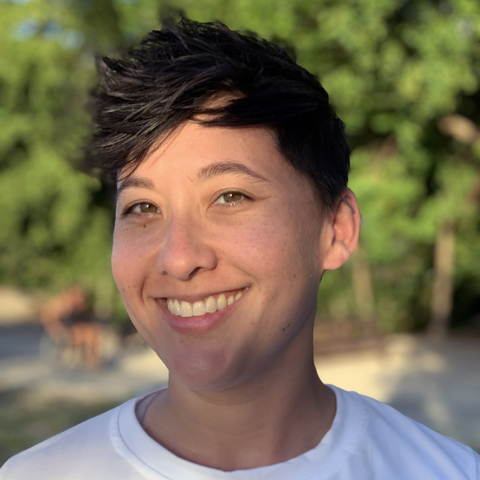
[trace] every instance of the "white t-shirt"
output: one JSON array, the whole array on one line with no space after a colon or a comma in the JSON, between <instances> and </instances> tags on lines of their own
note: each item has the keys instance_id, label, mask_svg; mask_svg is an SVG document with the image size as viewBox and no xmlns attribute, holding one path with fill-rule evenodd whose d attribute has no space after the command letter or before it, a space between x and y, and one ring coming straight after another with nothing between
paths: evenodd
<instances>
[{"instance_id":1,"label":"white t-shirt","mask_svg":"<svg viewBox=\"0 0 480 480\"><path fill-rule=\"evenodd\" d=\"M332 427L317 447L284 463L254 469L225 472L191 463L176 456L157 443L144 432L135 414L135 399L60 434L10 459L0 471L0 480L241 480L452 480L480 480L480 457L472 450L417 423L388 406L365 396L332 387L337 397L337 411Z\"/></svg>"}]
</instances>

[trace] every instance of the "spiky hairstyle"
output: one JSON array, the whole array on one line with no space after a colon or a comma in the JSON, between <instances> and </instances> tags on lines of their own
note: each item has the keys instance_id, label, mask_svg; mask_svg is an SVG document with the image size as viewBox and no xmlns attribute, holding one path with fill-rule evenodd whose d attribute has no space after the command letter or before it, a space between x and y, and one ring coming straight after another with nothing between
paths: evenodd
<instances>
[{"instance_id":1,"label":"spiky hairstyle","mask_svg":"<svg viewBox=\"0 0 480 480\"><path fill-rule=\"evenodd\" d=\"M92 150L99 166L106 172L117 174L121 171L131 172L180 125L190 119L208 126L236 127L261 126L271 129L277 137L279 150L288 162L310 179L324 206L331 211L348 180L349 151L344 135L344 126L330 104L328 95L316 78L296 63L285 50L265 40L232 31L221 23L199 23L183 18L179 23L148 34L138 46L133 48L121 59L104 58L100 73L101 84L96 96L96 109L95 118L97 132L92 144ZM210 100L222 97L228 101L214 103Z\"/></svg>"}]
</instances>

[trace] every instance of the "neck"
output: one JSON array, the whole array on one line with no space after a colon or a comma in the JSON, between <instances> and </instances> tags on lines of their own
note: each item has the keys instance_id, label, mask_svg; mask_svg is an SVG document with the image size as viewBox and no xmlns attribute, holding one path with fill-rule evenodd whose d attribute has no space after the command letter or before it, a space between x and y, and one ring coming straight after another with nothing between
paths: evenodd
<instances>
[{"instance_id":1,"label":"neck","mask_svg":"<svg viewBox=\"0 0 480 480\"><path fill-rule=\"evenodd\" d=\"M277 362L246 385L217 392L202 392L191 390L171 378L168 389L156 398L146 413L143 426L149 435L176 455L192 462L226 471L255 468L282 462L295 457L315 447L331 427L335 413L335 394L319 380L314 364L312 352L307 352L303 361L288 359L284 362Z\"/></svg>"}]
</instances>

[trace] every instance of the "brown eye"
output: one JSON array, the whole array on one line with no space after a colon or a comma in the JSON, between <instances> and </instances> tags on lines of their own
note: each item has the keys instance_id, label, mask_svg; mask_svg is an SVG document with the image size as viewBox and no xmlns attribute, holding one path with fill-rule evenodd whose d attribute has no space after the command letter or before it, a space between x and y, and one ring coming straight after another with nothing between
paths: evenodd
<instances>
[{"instance_id":1,"label":"brown eye","mask_svg":"<svg viewBox=\"0 0 480 480\"><path fill-rule=\"evenodd\" d=\"M152 203L144 202L145 203L140 203L134 206L132 210L132 212L137 213L145 213L143 214L152 213L157 213L158 211L158 207Z\"/></svg>"},{"instance_id":2,"label":"brown eye","mask_svg":"<svg viewBox=\"0 0 480 480\"><path fill-rule=\"evenodd\" d=\"M242 200L245 198L244 195L238 192L228 192L223 194L216 200L215 204L233 204Z\"/></svg>"}]
</instances>

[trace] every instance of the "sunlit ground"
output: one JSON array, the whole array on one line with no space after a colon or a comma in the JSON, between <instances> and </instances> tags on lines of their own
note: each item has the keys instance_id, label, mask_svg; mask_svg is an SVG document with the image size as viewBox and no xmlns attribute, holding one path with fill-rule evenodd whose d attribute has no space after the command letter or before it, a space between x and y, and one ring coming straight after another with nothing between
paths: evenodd
<instances>
[{"instance_id":1,"label":"sunlit ground","mask_svg":"<svg viewBox=\"0 0 480 480\"><path fill-rule=\"evenodd\" d=\"M100 370L90 371L72 363L60 362L40 351L39 344L43 334L38 326L0 327L0 464L14 454L128 399L152 390L165 383L168 374L164 366L151 351L138 343L128 346L109 358ZM414 335L398 335L384 338L374 347L363 350L317 356L317 366L320 376L324 382L367 395L388 403L407 415L442 433L480 450L480 340L465 337L436 342ZM14 348L14 338L25 341Z\"/></svg>"},{"instance_id":2,"label":"sunlit ground","mask_svg":"<svg viewBox=\"0 0 480 480\"><path fill-rule=\"evenodd\" d=\"M322 380L348 390L353 390L389 404L408 416L447 436L451 437L480 451L480 338L454 337L444 341L431 340L421 336L405 335L395 335L386 338L379 348L367 350L363 352L355 352L317 358L317 369Z\"/></svg>"}]
</instances>

